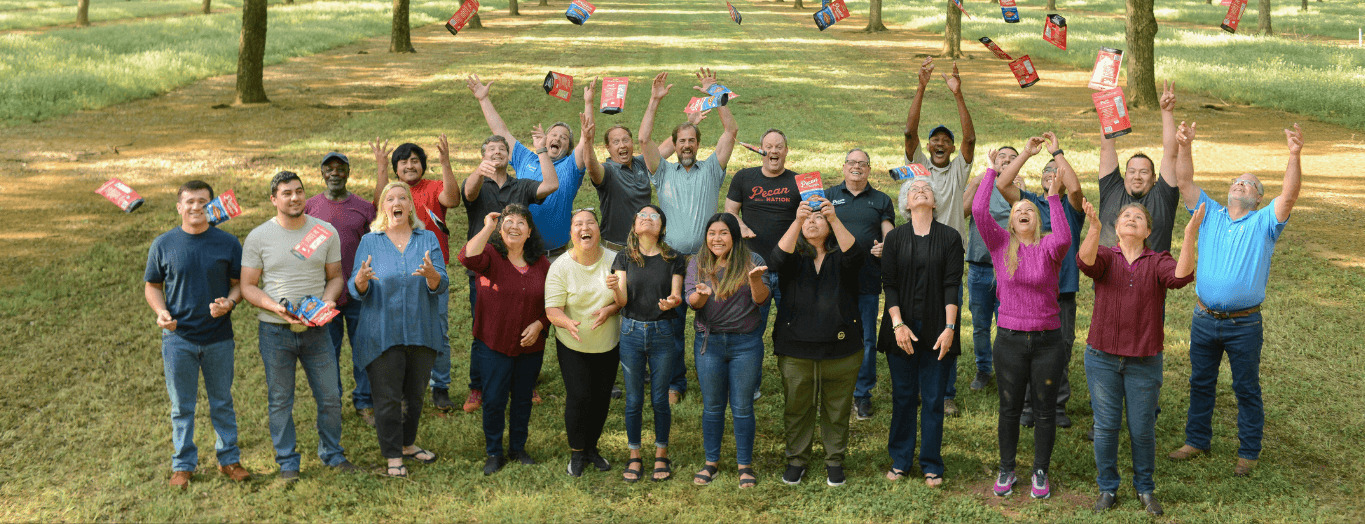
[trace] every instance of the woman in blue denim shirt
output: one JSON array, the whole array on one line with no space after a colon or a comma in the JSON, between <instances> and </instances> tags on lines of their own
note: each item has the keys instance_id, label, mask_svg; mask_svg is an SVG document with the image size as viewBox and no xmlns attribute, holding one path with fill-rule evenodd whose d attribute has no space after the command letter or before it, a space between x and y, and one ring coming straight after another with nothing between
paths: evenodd
<instances>
[{"instance_id":1,"label":"woman in blue denim shirt","mask_svg":"<svg viewBox=\"0 0 1365 524\"><path fill-rule=\"evenodd\" d=\"M649 370L655 433L655 464L652 478L657 481L671 478L671 461L666 457L671 423L671 408L668 400L668 386L673 374L670 349L674 346L672 323L678 314L675 308L680 305L687 258L674 251L661 240L666 229L667 218L659 207L647 204L637 212L624 250L617 255L612 266L613 274L606 281L615 292L617 305L622 308L620 348L622 369L626 386L625 422L630 456L623 478L627 482L637 482L642 474L641 433L645 370Z\"/></svg>"}]
</instances>

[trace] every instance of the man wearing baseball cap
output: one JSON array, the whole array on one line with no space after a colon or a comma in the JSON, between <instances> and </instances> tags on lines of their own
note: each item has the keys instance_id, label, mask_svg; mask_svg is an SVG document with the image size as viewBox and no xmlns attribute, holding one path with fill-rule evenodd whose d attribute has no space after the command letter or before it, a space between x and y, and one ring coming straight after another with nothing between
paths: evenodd
<instances>
[{"instance_id":1,"label":"man wearing baseball cap","mask_svg":"<svg viewBox=\"0 0 1365 524\"><path fill-rule=\"evenodd\" d=\"M350 276L352 272L356 250L361 237L368 232L370 223L376 218L374 204L348 191L347 186L350 170L349 160L345 154L334 151L326 154L320 163L322 177L326 190L310 198L305 205L305 213L331 224L337 231L341 246L342 266L343 275ZM329 324L332 343L339 363L343 337L353 341L359 316L359 304L350 301L344 292L338 300L338 310L342 313ZM370 426L374 425L373 407L368 379L364 369L356 368L353 360L353 375L356 385L352 395L353 404L359 416ZM340 383L338 366L338 385Z\"/></svg>"}]
</instances>

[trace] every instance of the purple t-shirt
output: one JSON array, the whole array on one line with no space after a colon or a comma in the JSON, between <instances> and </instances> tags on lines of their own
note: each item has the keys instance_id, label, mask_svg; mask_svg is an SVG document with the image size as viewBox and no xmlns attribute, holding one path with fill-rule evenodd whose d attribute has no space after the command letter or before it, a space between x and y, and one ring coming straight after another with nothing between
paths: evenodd
<instances>
[{"instance_id":1,"label":"purple t-shirt","mask_svg":"<svg viewBox=\"0 0 1365 524\"><path fill-rule=\"evenodd\" d=\"M1047 196L1053 232L1043 236L1038 244L1018 246L1017 268L1012 275L1008 273L1007 262L1010 234L993 219L989 206L997 174L993 169L987 169L973 201L973 215L975 224L984 243L990 252L996 275L999 301L997 326L1018 331L1041 331L1061 328L1060 310L1057 298L1060 268L1071 244L1070 226L1058 194Z\"/></svg>"},{"instance_id":2,"label":"purple t-shirt","mask_svg":"<svg viewBox=\"0 0 1365 524\"><path fill-rule=\"evenodd\" d=\"M348 277L352 274L355 254L362 236L369 232L371 223L376 219L376 210L372 203L352 193L346 199L339 202L332 201L323 194L319 193L310 198L305 204L305 213L328 223L336 229L340 241L342 274ZM343 293L338 305L347 303L347 294Z\"/></svg>"}]
</instances>

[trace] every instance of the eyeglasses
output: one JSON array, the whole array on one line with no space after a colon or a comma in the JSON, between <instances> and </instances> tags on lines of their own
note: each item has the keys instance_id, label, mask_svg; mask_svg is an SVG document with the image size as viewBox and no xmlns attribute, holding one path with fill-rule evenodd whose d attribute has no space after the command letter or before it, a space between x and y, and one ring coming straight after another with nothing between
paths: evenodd
<instances>
[{"instance_id":1,"label":"eyeglasses","mask_svg":"<svg viewBox=\"0 0 1365 524\"><path fill-rule=\"evenodd\" d=\"M586 211L589 212L593 212L595 215L595 208L591 207L586 207L582 208L574 209L571 214L575 214Z\"/></svg>"},{"instance_id":2,"label":"eyeglasses","mask_svg":"<svg viewBox=\"0 0 1365 524\"><path fill-rule=\"evenodd\" d=\"M909 187L907 191L911 193L929 193L933 191L930 185L924 184L914 184Z\"/></svg>"},{"instance_id":3,"label":"eyeglasses","mask_svg":"<svg viewBox=\"0 0 1365 524\"><path fill-rule=\"evenodd\" d=\"M1253 180L1245 179L1233 179L1231 186L1234 187L1240 184L1245 185L1258 192L1258 194L1263 194L1263 189L1259 182Z\"/></svg>"},{"instance_id":4,"label":"eyeglasses","mask_svg":"<svg viewBox=\"0 0 1365 524\"><path fill-rule=\"evenodd\" d=\"M864 161L858 161L846 160L845 165L849 166L866 168L870 167L870 162Z\"/></svg>"},{"instance_id":5,"label":"eyeglasses","mask_svg":"<svg viewBox=\"0 0 1365 524\"><path fill-rule=\"evenodd\" d=\"M656 213L637 212L636 216L640 218L644 218L654 220L658 220L661 218L661 214Z\"/></svg>"}]
</instances>

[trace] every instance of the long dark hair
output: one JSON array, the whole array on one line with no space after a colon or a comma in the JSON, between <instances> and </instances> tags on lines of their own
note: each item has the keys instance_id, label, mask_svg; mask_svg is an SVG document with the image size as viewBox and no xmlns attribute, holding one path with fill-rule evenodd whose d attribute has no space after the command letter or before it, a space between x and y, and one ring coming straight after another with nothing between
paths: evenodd
<instances>
[{"instance_id":1,"label":"long dark hair","mask_svg":"<svg viewBox=\"0 0 1365 524\"><path fill-rule=\"evenodd\" d=\"M664 260L669 261L673 260L678 254L663 240L666 230L667 217L660 207L652 204L647 204L640 209L650 208L659 214L661 226L659 233L659 237L656 242ZM627 239L627 252L629 259L639 267L644 267L644 257L640 250L638 238L633 223Z\"/></svg>"},{"instance_id":2,"label":"long dark hair","mask_svg":"<svg viewBox=\"0 0 1365 524\"><path fill-rule=\"evenodd\" d=\"M809 242L802 231L798 231L797 241L795 247L794 253L800 256L814 258L819 254L814 245ZM824 251L828 253L840 250L837 239L833 233L832 226L827 223L827 227L829 230L824 242ZM805 224L801 224L798 228L803 229ZM814 213L810 216L814 217ZM807 220L811 219L808 216Z\"/></svg>"},{"instance_id":3,"label":"long dark hair","mask_svg":"<svg viewBox=\"0 0 1365 524\"><path fill-rule=\"evenodd\" d=\"M527 207L520 204L513 203L506 206L501 212L498 230L490 238L489 243L502 257L507 257L508 250L501 236L500 226L501 220L511 215L521 216L528 224L529 234L523 248L523 257L528 264L534 264L546 253L543 240Z\"/></svg>"},{"instance_id":4,"label":"long dark hair","mask_svg":"<svg viewBox=\"0 0 1365 524\"><path fill-rule=\"evenodd\" d=\"M721 221L728 228L732 243L731 249L727 257L725 266L719 266L717 257L706 245L703 238L703 245L696 255L699 280L707 281L718 298L728 298L747 282L747 274L754 266L750 252L740 233L739 224L735 216L729 213L722 212L711 215L702 231L708 231L713 224ZM718 280L716 276L723 268L726 274Z\"/></svg>"}]
</instances>

